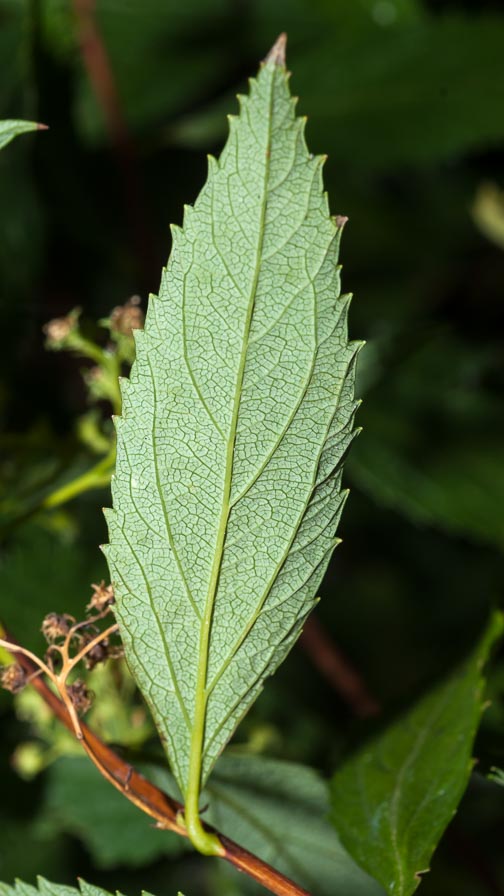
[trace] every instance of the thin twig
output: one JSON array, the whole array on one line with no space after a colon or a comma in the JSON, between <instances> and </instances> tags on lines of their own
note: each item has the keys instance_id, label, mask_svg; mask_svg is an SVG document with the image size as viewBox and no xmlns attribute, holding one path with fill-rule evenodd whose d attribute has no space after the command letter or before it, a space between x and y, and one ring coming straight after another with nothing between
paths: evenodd
<instances>
[{"instance_id":1,"label":"thin twig","mask_svg":"<svg viewBox=\"0 0 504 896\"><path fill-rule=\"evenodd\" d=\"M125 208L132 240L142 265L148 283L155 262L149 231L149 218L146 212L143 192L141 188L139 174L137 169L135 148L128 128L110 58L97 21L96 0L73 0L73 9L76 21L82 61L97 101L103 115L106 129L112 144L115 148L122 177Z\"/></svg>"},{"instance_id":2,"label":"thin twig","mask_svg":"<svg viewBox=\"0 0 504 896\"><path fill-rule=\"evenodd\" d=\"M83 660L86 655L96 646L110 636L118 631L118 625L116 622L104 631L99 633L94 639L86 644L73 658L69 659L68 666L68 670L71 671L77 664Z\"/></svg>"},{"instance_id":3,"label":"thin twig","mask_svg":"<svg viewBox=\"0 0 504 896\"><path fill-rule=\"evenodd\" d=\"M369 692L364 682L358 673L344 656L341 651L328 635L317 619L313 616L306 621L299 643L314 665L339 695L350 707L356 716L363 718L375 716L380 713L380 705Z\"/></svg>"},{"instance_id":4,"label":"thin twig","mask_svg":"<svg viewBox=\"0 0 504 896\"><path fill-rule=\"evenodd\" d=\"M85 723L78 723L82 734L81 744L89 757L104 777L129 800L158 823L159 827L173 831L183 837L188 837L182 821L184 807L150 782L120 757L94 734ZM217 835L224 848L223 858L235 867L255 880L276 896L311 896L308 892L259 858L210 826L205 824L205 829ZM42 678L36 677L30 682L64 726L75 734L75 728L67 707ZM3 643L19 664L30 675L38 670L36 664L5 630Z\"/></svg>"}]
</instances>

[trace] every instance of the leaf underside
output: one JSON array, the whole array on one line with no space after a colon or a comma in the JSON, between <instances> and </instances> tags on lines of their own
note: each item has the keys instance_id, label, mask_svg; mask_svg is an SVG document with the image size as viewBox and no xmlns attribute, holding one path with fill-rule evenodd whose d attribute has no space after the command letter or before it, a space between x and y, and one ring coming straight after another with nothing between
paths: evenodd
<instances>
[{"instance_id":1,"label":"leaf underside","mask_svg":"<svg viewBox=\"0 0 504 896\"><path fill-rule=\"evenodd\" d=\"M468 781L472 767L472 750L476 732L484 706L482 668L494 643L502 634L504 624L502 614L496 613L471 656L446 680L429 693L404 717L394 724L337 772L332 783L332 820L344 845L361 867L383 884L389 896L409 896L418 888L421 873L427 871L433 853L445 829L455 813Z\"/></svg>"},{"instance_id":2,"label":"leaf underside","mask_svg":"<svg viewBox=\"0 0 504 896\"><path fill-rule=\"evenodd\" d=\"M79 880L79 889L66 885L56 884L48 881L41 877L37 877L37 887L18 880L11 886L4 883L0 882L0 896L111 896L111 894L99 887L89 884L82 880ZM151 895L143 891L142 896L149 896ZM119 892L115 896L122 896Z\"/></svg>"},{"instance_id":3,"label":"leaf underside","mask_svg":"<svg viewBox=\"0 0 504 896\"><path fill-rule=\"evenodd\" d=\"M304 119L296 118L285 66L271 56L250 86L250 96L240 97L240 116L230 118L230 136L219 160L210 158L208 179L193 207L186 207L183 228L173 227L173 249L157 296L151 296L144 331L136 330L137 358L129 380L122 383L123 413L117 421L118 453L113 488L113 510L107 512L110 544L105 547L116 595L116 610L129 665L148 701L183 795L196 767L202 786L220 752L260 690L297 639L336 543L335 532L346 494L341 491L341 464L354 433L354 361L359 345L347 342L348 296L339 296L338 246L341 228L330 216L321 173L323 158L309 155L304 138Z\"/></svg>"},{"instance_id":4,"label":"leaf underside","mask_svg":"<svg viewBox=\"0 0 504 896\"><path fill-rule=\"evenodd\" d=\"M18 135L42 128L38 123L21 120L4 120L0 122L0 150L6 146Z\"/></svg>"}]
</instances>

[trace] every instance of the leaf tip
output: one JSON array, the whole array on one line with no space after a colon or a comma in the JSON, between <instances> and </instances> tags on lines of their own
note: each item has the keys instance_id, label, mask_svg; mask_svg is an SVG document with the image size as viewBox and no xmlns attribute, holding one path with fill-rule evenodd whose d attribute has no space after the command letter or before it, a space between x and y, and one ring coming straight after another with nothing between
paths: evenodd
<instances>
[{"instance_id":1,"label":"leaf tip","mask_svg":"<svg viewBox=\"0 0 504 896\"><path fill-rule=\"evenodd\" d=\"M336 226L339 230L342 230L345 226L349 219L348 216L342 215L335 215L333 219Z\"/></svg>"},{"instance_id":2,"label":"leaf tip","mask_svg":"<svg viewBox=\"0 0 504 896\"><path fill-rule=\"evenodd\" d=\"M285 67L286 61L286 54L287 34L283 31L279 36L269 52L264 59L265 64L271 63L274 65Z\"/></svg>"},{"instance_id":3,"label":"leaf tip","mask_svg":"<svg viewBox=\"0 0 504 896\"><path fill-rule=\"evenodd\" d=\"M49 128L49 126L43 123L36 123L36 130L43 131L48 130Z\"/></svg>"}]
</instances>

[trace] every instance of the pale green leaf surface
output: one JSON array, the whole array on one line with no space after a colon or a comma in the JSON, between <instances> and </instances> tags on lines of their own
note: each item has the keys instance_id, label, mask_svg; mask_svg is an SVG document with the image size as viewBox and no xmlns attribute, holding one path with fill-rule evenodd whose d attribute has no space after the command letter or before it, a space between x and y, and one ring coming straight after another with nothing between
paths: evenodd
<instances>
[{"instance_id":1,"label":"pale green leaf surface","mask_svg":"<svg viewBox=\"0 0 504 896\"><path fill-rule=\"evenodd\" d=\"M37 887L18 880L11 886L5 883L0 882L0 896L111 896L111 894L99 887L90 884L80 879L79 882L79 889L67 885L55 884L39 876L37 880ZM141 896L152 896L148 893L143 891ZM121 896L120 892L116 890L116 896Z\"/></svg>"},{"instance_id":2,"label":"pale green leaf surface","mask_svg":"<svg viewBox=\"0 0 504 896\"><path fill-rule=\"evenodd\" d=\"M41 125L35 122L19 120L4 120L0 122L0 150L6 146L17 136L21 134L36 130L41 129Z\"/></svg>"},{"instance_id":3,"label":"pale green leaf surface","mask_svg":"<svg viewBox=\"0 0 504 896\"><path fill-rule=\"evenodd\" d=\"M502 614L495 614L475 650L454 674L428 694L407 714L343 766L332 780L332 819L344 845L361 867L380 881L391 896L410 896L420 884L420 874L428 870L431 857L463 794L471 772L473 742L484 706L482 668L495 641L503 632Z\"/></svg>"},{"instance_id":4,"label":"pale green leaf surface","mask_svg":"<svg viewBox=\"0 0 504 896\"><path fill-rule=\"evenodd\" d=\"M174 247L157 297L151 297L144 331L136 330L137 360L123 388L123 416L117 421L118 455L113 490L113 511L108 512L110 544L106 549L117 598L116 609L128 662L150 706L183 794L206 779L215 761L240 720L298 636L336 543L334 535L345 496L340 489L342 460L353 436L355 345L347 343L347 297L339 297L338 243L341 230L330 216L321 173L323 158L309 155L304 139L304 119L296 119L285 68L271 60L263 66L247 97L241 97L241 115L230 119L230 136L219 161L209 159L209 178L193 208L185 207L184 228L173 228Z\"/></svg>"}]
</instances>

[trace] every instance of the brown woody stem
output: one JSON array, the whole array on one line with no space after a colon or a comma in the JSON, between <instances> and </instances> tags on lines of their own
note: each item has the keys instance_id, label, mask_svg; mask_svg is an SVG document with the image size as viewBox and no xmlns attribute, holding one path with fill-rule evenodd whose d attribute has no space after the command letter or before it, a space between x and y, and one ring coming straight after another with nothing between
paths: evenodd
<instances>
[{"instance_id":1,"label":"brown woody stem","mask_svg":"<svg viewBox=\"0 0 504 896\"><path fill-rule=\"evenodd\" d=\"M188 833L180 823L184 807L150 782L97 737L86 724L79 722L79 728L82 735L81 744L89 757L104 777L129 800L157 822L158 826L172 831L186 838ZM210 826L203 825L208 832L216 833L225 850L222 858L255 880L276 896L310 896L310 894L271 866ZM72 732L77 733L68 708L41 677L35 677L30 683L38 692L59 720ZM31 675L40 668L24 649L4 630L3 644L27 673Z\"/></svg>"}]
</instances>

